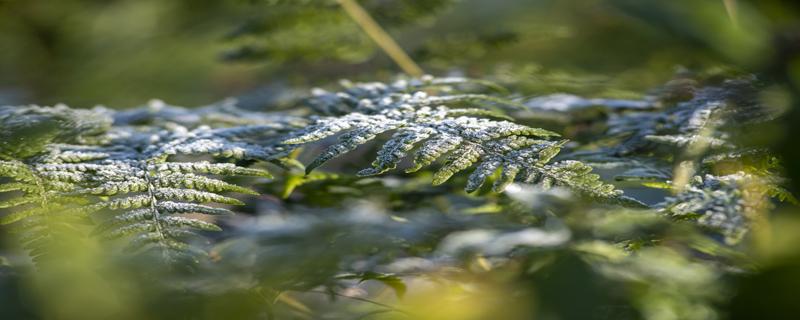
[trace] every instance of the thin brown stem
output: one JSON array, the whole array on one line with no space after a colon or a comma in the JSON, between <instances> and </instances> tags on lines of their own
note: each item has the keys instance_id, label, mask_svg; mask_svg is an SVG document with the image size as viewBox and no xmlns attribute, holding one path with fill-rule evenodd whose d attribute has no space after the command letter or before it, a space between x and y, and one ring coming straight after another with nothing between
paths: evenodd
<instances>
[{"instance_id":1,"label":"thin brown stem","mask_svg":"<svg viewBox=\"0 0 800 320\"><path fill-rule=\"evenodd\" d=\"M338 0L338 2L346 12L361 28L406 74L416 77L424 76L424 72L407 54L387 32L354 0Z\"/></svg>"},{"instance_id":2,"label":"thin brown stem","mask_svg":"<svg viewBox=\"0 0 800 320\"><path fill-rule=\"evenodd\" d=\"M728 16L734 26L738 27L738 7L736 1L737 0L723 0L724 5Z\"/></svg>"}]
</instances>

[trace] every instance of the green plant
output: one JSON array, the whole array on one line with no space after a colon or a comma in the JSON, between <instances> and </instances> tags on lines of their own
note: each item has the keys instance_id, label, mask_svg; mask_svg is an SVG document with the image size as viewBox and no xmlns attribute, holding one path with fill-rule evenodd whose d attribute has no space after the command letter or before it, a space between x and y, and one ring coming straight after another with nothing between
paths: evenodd
<instances>
[{"instance_id":1,"label":"green plant","mask_svg":"<svg viewBox=\"0 0 800 320\"><path fill-rule=\"evenodd\" d=\"M242 4L118 0L101 4L72 0L46 7L28 3L0 4L1 24L25 27L53 57L62 55L64 39L83 39L74 56L86 55L104 69L111 64L91 54L114 39L142 52L156 34L190 25L200 31L236 21L243 24L228 34L226 59L266 63L220 67L209 82L235 91L268 79L276 81L253 93L190 109L155 101L128 109L0 106L0 318L93 319L638 319L720 319L749 316L748 308L756 306L758 317L770 317L796 305L782 300L795 284L797 207L786 171L795 166L772 147L797 89L771 72L733 66L706 68L723 58L736 65L764 48L751 34L763 31L748 4L731 1L697 4L687 1L642 5L622 1L571 4L519 1L271 0ZM100 75L88 95L57 79L51 88L89 100L108 86ZM407 74L390 83L375 49L379 47ZM157 47L185 48L199 55L217 52L189 40L181 46L175 37L164 37ZM160 73L206 78L180 68L193 56L183 53L179 64L153 64ZM620 30L642 22L619 16L648 17L653 30L620 34ZM345 76L385 82L342 82L328 86L326 78ZM81 81L92 78L93 65L75 63ZM25 43L8 47L14 56L37 51ZM130 17L117 30L100 32L115 17ZM37 18L40 12L64 14L63 24ZM91 24L91 37L62 26ZM125 65L126 55L108 54L115 65ZM194 99L222 94L192 89ZM110 19L93 13L122 8ZM27 70L49 70L34 59ZM455 14L431 17L451 5ZM450 76L422 76L422 68ZM676 35L708 45L703 50ZM407 45L402 49L383 28ZM19 99L0 90L0 99ZM719 7L725 15L706 14ZM665 72L678 71L666 83ZM789 56L790 46L776 51Z\"/></svg>"},{"instance_id":2,"label":"green plant","mask_svg":"<svg viewBox=\"0 0 800 320\"><path fill-rule=\"evenodd\" d=\"M344 132L336 142L306 167L307 173L331 159L346 153L387 131L396 132L382 147L372 168L359 171L360 176L376 175L394 168L417 143L424 142L416 154L413 167L408 172L418 171L444 156L452 155L434 175L434 184L442 184L453 175L479 162L476 170L469 177L467 191L475 191L502 166L500 178L495 182L494 191L500 191L515 180L546 185L567 185L584 193L601 198L616 199L622 192L600 182L588 166L572 161L548 164L565 142L546 140L558 134L488 117L505 117L482 107L480 103L503 104L504 100L481 94L459 94L431 95L418 90L473 84L467 79L426 79L399 82L389 86L377 83L355 85L340 93L317 92L308 103L312 109L335 116L312 116L308 125L299 125L306 120L272 114L251 118L256 124L211 128L203 123L179 123L192 114L205 114L208 118L235 117L236 109L228 106L197 111L171 108L174 119L157 115L152 123L131 126L125 123L137 111L127 111L117 118L116 124L100 132L92 122L76 128L69 123L44 136L30 141L23 136L28 127L17 129L14 122L36 125L32 116L6 117L8 161L4 163L4 174L18 181L4 191L23 190L25 195L5 201L4 207L23 207L3 217L3 224L45 222L50 218L40 216L74 200L82 204L59 215L81 217L93 215L98 225L95 231L111 238L132 236L130 248L154 247L165 252L165 258L174 253L205 252L182 240L195 234L192 230L219 231L217 226L200 218L185 215L192 213L215 216L232 213L228 209L207 206L201 203L240 205L242 201L220 194L228 192L258 194L252 190L216 178L241 175L271 177L266 171L249 168L225 161L271 161L279 164L288 163L287 155L299 145L317 141ZM16 113L42 113L75 121L80 117L105 121L114 114L111 110L75 111L64 107L50 108L12 109ZM97 141L84 141L83 133L98 135ZM23 205L36 202L39 207L29 208ZM166 108L157 103L149 109ZM71 141L78 144L55 144L63 141Z\"/></svg>"},{"instance_id":3,"label":"green plant","mask_svg":"<svg viewBox=\"0 0 800 320\"><path fill-rule=\"evenodd\" d=\"M693 304L679 299L683 293L655 285L689 280L647 275L646 261L665 259L677 270L699 268L711 274L692 281L711 282L718 268L658 244L666 237L733 267L744 260L730 246L742 240L770 206L767 197L795 200L781 187L780 168L775 161L757 161L770 152L736 147L724 131L726 120L742 116L737 106L717 102L747 86L708 86L693 98L670 107L629 111L608 106L611 116L605 135L591 143L569 142L552 131L516 123L515 113L538 108L542 100L529 105L500 97L494 84L465 78L425 78L391 83L345 83L343 92L316 90L287 111L247 112L228 102L196 109L184 109L155 101L143 108L121 111L103 109L75 110L64 107L3 107L3 192L7 196L2 223L12 229L33 258L47 257L59 237L81 237L105 246L120 247L144 260L154 259L180 270L189 266L197 274L179 281L178 288L196 287L208 276L227 290L255 290L276 299L295 291L305 292L321 286L333 294L353 281L379 280L404 294L404 278L453 263L434 260L437 256L459 258L469 271L475 263L489 271L512 262L550 265L576 254L607 281L625 283L641 277L654 277L643 290L657 300L669 294L672 311L693 319L691 308L710 308L715 295L701 294ZM234 227L222 227L233 205L261 205L251 195L271 192L284 198L277 211L308 205L311 211L274 226ZM673 189L676 195L659 202L637 200L592 172L590 164L616 172L619 181ZM346 178L357 170L336 168L337 174L311 172L334 158L346 157L364 147L378 150L371 167L357 172L357 176L382 178ZM623 294L608 297L647 315L655 300L638 301ZM428 267L414 271L390 266L400 257L428 259ZM692 183L684 186L669 180L686 167L691 162ZM243 287L234 280L219 277L233 270L256 281ZM720 141L673 159L674 150L689 150L707 138ZM467 194L459 193L444 183L454 177L465 182ZM722 233L726 242L717 242L702 235L705 230ZM407 175L395 175L393 170L408 157ZM540 282L537 270L517 275ZM191 290L210 300L214 295L201 287ZM395 222L382 214L370 217L372 211L390 210ZM385 200L385 208L370 208L374 198ZM273 179L264 166L283 173ZM157 286L158 296L175 290ZM667 119L666 125L652 125L653 119ZM684 220L695 221L702 228L692 229ZM210 234L227 229L222 240ZM583 201L569 203L579 195L589 196ZM256 180L242 180L236 176L261 177ZM314 261L311 270L297 267ZM331 217L328 210L348 212ZM459 173L474 166L471 175ZM434 186L424 186L431 176ZM275 313L270 307L259 312ZM482 187L493 180L493 188Z\"/></svg>"}]
</instances>

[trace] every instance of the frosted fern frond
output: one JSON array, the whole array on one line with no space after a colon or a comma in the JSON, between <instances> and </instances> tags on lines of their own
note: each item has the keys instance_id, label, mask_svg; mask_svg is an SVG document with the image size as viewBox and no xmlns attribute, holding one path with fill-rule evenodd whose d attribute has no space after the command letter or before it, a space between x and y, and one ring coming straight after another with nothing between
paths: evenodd
<instances>
[{"instance_id":1,"label":"frosted fern frond","mask_svg":"<svg viewBox=\"0 0 800 320\"><path fill-rule=\"evenodd\" d=\"M178 130L169 133L163 137L158 137L163 143L149 146L144 152L161 156L180 155L209 155L227 158L265 161L277 159L287 154L290 150L280 145L273 146L269 143L262 143L266 140L260 137L273 137L279 135L283 127L270 125L253 125L237 127L214 129L204 126L190 131Z\"/></svg>"},{"instance_id":2,"label":"frosted fern frond","mask_svg":"<svg viewBox=\"0 0 800 320\"><path fill-rule=\"evenodd\" d=\"M517 108L525 108L525 106L512 101L485 94L462 92L475 87L486 88L496 91L503 91L504 89L490 82L458 77L440 78L425 76L418 79L399 80L389 84L378 82L360 83L342 82L344 90L336 92L330 92L319 88L312 91L312 97L307 99L307 104L315 110L326 115L345 115L351 112L371 112L403 100L418 107L427 106L434 108L441 105L446 105L451 107L477 105L496 105ZM415 94L432 90L460 93L439 96L433 95L420 96ZM460 113L486 113L487 109L469 108L451 111L455 114Z\"/></svg>"},{"instance_id":3,"label":"frosted fern frond","mask_svg":"<svg viewBox=\"0 0 800 320\"><path fill-rule=\"evenodd\" d=\"M528 183L538 183L546 189L555 186L561 186L569 188L581 194L611 203L620 204L633 207L646 207L648 206L639 201L623 195L622 191L616 189L614 185L605 183L601 180L599 175L590 172L593 168L579 161L571 160L565 160L550 164L542 165L538 165L523 172L521 181Z\"/></svg>"},{"instance_id":4,"label":"frosted fern frond","mask_svg":"<svg viewBox=\"0 0 800 320\"><path fill-rule=\"evenodd\" d=\"M68 165L82 166L89 181L73 193L98 196L100 200L87 207L87 211L96 212L95 217L102 221L98 227L97 233L109 238L126 237L132 239L128 246L132 250L159 250L168 261L188 259L194 260L203 250L191 244L192 239L197 239L197 231L220 231L210 218L201 218L233 213L226 208L211 206L207 204L242 205L242 201L225 195L229 193L256 194L253 190L222 180L230 176L249 176L270 177L268 172L231 163L218 163L198 160L212 155L218 159L236 159L240 160L269 159L274 150L253 144L251 138L258 132L265 135L274 134L269 125L213 129L203 126L189 130L177 124L154 132L142 132L123 127L110 147L100 147L96 151L110 154L107 158L89 163ZM140 135L146 135L148 139L143 139Z\"/></svg>"},{"instance_id":5,"label":"frosted fern frond","mask_svg":"<svg viewBox=\"0 0 800 320\"><path fill-rule=\"evenodd\" d=\"M302 127L306 125L308 121L303 118L282 113L256 112L243 109L237 106L238 102L236 99L227 99L222 102L203 107L193 108L188 108L170 105L160 100L151 100L145 105L134 109L118 111L113 114L115 126L154 125L160 125L166 123L174 123L192 129L205 125L217 127L226 127L256 125L269 125L273 131L283 128Z\"/></svg>"},{"instance_id":6,"label":"frosted fern frond","mask_svg":"<svg viewBox=\"0 0 800 320\"><path fill-rule=\"evenodd\" d=\"M331 146L306 167L309 172L329 160L344 154L388 131L396 131L379 152L372 168L363 170L358 174L364 176L383 173L392 169L417 145L422 144L414 158L414 167L407 171L415 171L430 164L437 159L449 153L453 155L435 176L434 184L442 183L455 173L466 169L481 160L483 164L473 180L474 190L490 175L485 171L493 171L504 165L509 168L521 166L520 162L533 160L547 163L556 153L562 142L545 140L558 134L542 129L532 128L506 121L499 121L459 115L451 116L453 110L444 106L433 108L427 106L415 107L428 96L419 92L413 95L404 95L395 101L388 99L379 102L375 112L367 113L352 113L338 118L320 118L316 124L286 140L286 144L301 144L320 140L344 132L339 138L339 142Z\"/></svg>"},{"instance_id":7,"label":"frosted fern frond","mask_svg":"<svg viewBox=\"0 0 800 320\"><path fill-rule=\"evenodd\" d=\"M611 113L605 138L600 140L596 145L601 147L574 152L571 157L613 169L617 174L616 179L626 181L636 180L652 186L662 185L673 178L673 169L680 178L681 183L693 175L715 172L718 176L743 171L750 173L768 167L761 164L749 165L744 163L752 152L734 143L738 126L762 123L774 116L760 102L753 80L744 78L693 89L677 103L663 103L659 108L647 111L623 113Z\"/></svg>"},{"instance_id":8,"label":"frosted fern frond","mask_svg":"<svg viewBox=\"0 0 800 320\"><path fill-rule=\"evenodd\" d=\"M0 184L0 225L6 226L17 235L21 244L37 262L46 257L49 249L67 234L81 234L74 224L85 217L80 207L87 201L83 198L70 195L76 184L84 181L84 168L70 163L97 158L99 154L76 151L70 146L58 143L90 143L102 140L101 136L110 125L110 118L105 110L73 110L64 106L48 107L31 106L27 107L0 107Z\"/></svg>"},{"instance_id":9,"label":"frosted fern frond","mask_svg":"<svg viewBox=\"0 0 800 320\"><path fill-rule=\"evenodd\" d=\"M393 132L377 153L377 157L371 167L358 172L359 176L377 175L395 169L404 158L411 158L413 163L405 172L413 172L429 166L440 159L445 159L442 165L433 175L433 185L442 184L461 171L475 167L468 179L466 192L474 192L499 171L500 175L493 185L493 190L501 191L515 180L571 186L583 193L598 198L620 198L621 192L599 181L598 176L590 174L591 168L578 162L563 162L548 164L559 152L566 140L550 140L559 136L554 132L487 117L486 109L460 106L474 97L468 95L436 96L421 91L402 93L417 86L402 83L393 85L371 84L356 85L343 93L317 93L322 110L341 112L351 109L347 114L337 117L323 117L307 128L291 135L284 143L290 145L298 145L322 140L338 134L338 141L329 147L306 167L308 173L326 162L349 152L382 134ZM425 80L433 84L437 80ZM446 83L461 83L455 80Z\"/></svg>"},{"instance_id":10,"label":"frosted fern frond","mask_svg":"<svg viewBox=\"0 0 800 320\"><path fill-rule=\"evenodd\" d=\"M111 126L111 119L107 111L101 109L91 110L78 110L59 105L52 107L43 107L35 106L0 106L0 158L9 159L21 159L33 156L43 151L50 143L89 143L95 140Z\"/></svg>"},{"instance_id":11,"label":"frosted fern frond","mask_svg":"<svg viewBox=\"0 0 800 320\"><path fill-rule=\"evenodd\" d=\"M242 160L262 160L273 161L285 155L276 138L296 129L305 127L309 122L303 118L285 114L247 111L236 107L236 100L228 100L206 107L191 109L169 105L154 99L147 106L114 114L115 130L109 134L113 139L134 145L144 153L166 155L209 155Z\"/></svg>"},{"instance_id":12,"label":"frosted fern frond","mask_svg":"<svg viewBox=\"0 0 800 320\"><path fill-rule=\"evenodd\" d=\"M293 118L268 115L251 118L252 124L212 129L191 116L193 112L184 108L161 106L150 106L157 113L166 110L169 115L161 119L136 116L136 110L122 116L113 114L117 122L111 129L105 126L113 115L107 110L76 111L63 106L55 108L4 109L3 122L4 149L0 161L0 177L7 177L0 191L16 195L0 204L9 213L0 215L0 224L10 224L21 233L33 256L38 256L44 243L52 238L53 230L69 229L74 220L90 217L101 221L97 232L109 237L132 236L131 247L161 248L165 257L171 258L202 251L189 244L188 237L196 230L219 230L217 226L195 215L219 215L232 213L227 209L206 204L242 205L240 201L225 194L229 193L254 194L253 190L222 180L229 176L253 176L270 177L266 171L218 161L225 159L241 161L272 160L281 157L281 146L270 147L270 140L299 125ZM233 110L228 106L213 106L198 114L220 115ZM50 130L37 135L28 133L40 127ZM20 137L19 146L11 146L16 137ZM91 140L84 138L96 136L103 138Z\"/></svg>"},{"instance_id":13,"label":"frosted fern frond","mask_svg":"<svg viewBox=\"0 0 800 320\"><path fill-rule=\"evenodd\" d=\"M608 135L623 141L612 149L615 155L628 155L652 150L659 145L669 145L675 149L699 142L709 145L712 150L716 149L729 150L733 148L730 144L730 138L724 129L729 126L738 126L743 124L763 122L776 116L758 102L754 81L750 79L727 80L719 85L703 87L696 90L691 99L663 109L649 112L636 112L611 116L608 123Z\"/></svg>"},{"instance_id":14,"label":"frosted fern frond","mask_svg":"<svg viewBox=\"0 0 800 320\"><path fill-rule=\"evenodd\" d=\"M724 237L726 242L733 244L739 242L748 232L753 221L757 219L773 206L769 198L776 198L782 201L792 201L793 197L772 178L752 175L741 172L735 174L720 176L706 175L702 177L696 175L686 189L675 196L667 198L665 202L659 204L661 212L675 219L695 221L699 225L719 233Z\"/></svg>"}]
</instances>

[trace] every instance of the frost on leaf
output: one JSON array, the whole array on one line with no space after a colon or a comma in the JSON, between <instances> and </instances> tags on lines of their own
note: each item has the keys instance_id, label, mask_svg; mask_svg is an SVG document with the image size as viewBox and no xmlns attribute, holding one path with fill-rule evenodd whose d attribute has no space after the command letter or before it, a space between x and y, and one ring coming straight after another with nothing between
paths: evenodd
<instances>
[{"instance_id":1,"label":"frost on leaf","mask_svg":"<svg viewBox=\"0 0 800 320\"><path fill-rule=\"evenodd\" d=\"M720 176L707 175L703 176L695 176L689 185L681 192L660 204L660 212L676 219L693 221L699 225L722 235L727 243L734 244L740 241L748 232L753 222L759 219L772 205L769 198L792 201L791 195L770 178L740 172L735 174Z\"/></svg>"},{"instance_id":2,"label":"frost on leaf","mask_svg":"<svg viewBox=\"0 0 800 320\"><path fill-rule=\"evenodd\" d=\"M383 142L371 167L357 172L361 176L378 175L394 169L406 158L410 158L412 164L404 171L414 172L429 166L441 159L443 164L434 172L433 185L443 184L457 173L475 167L467 180L466 192L474 192L499 171L501 177L492 185L495 191L501 191L513 181L526 179L548 185L557 184L574 187L587 195L599 197L619 197L620 193L611 186L601 183L596 175L589 174L590 168L570 162L547 165L559 152L566 141L553 139L559 137L556 133L507 121L492 110L484 108L486 102L500 103L501 99L480 95L455 93L448 95L437 95L422 91L416 86L403 83L388 85L372 83L351 84L342 92L334 93L318 90L310 103L323 113L333 115L318 118L311 126L293 133L283 142L288 145L299 145L319 141L338 134L338 139L306 167L308 172L330 160L347 153L383 134L391 134L387 141Z\"/></svg>"},{"instance_id":3,"label":"frost on leaf","mask_svg":"<svg viewBox=\"0 0 800 320\"><path fill-rule=\"evenodd\" d=\"M120 128L112 146L96 148L110 155L106 158L85 165L91 180L75 193L106 196L88 207L101 221L98 233L111 237L131 237L131 249L160 249L168 259L187 258L203 253L202 249L193 246L189 240L198 236L197 231L216 231L220 229L201 216L216 216L230 213L229 209L206 204L243 205L241 201L222 193L256 194L253 190L222 180L229 176L251 176L270 177L266 171L233 164L190 160L210 156L220 159L270 159L282 151L255 144L251 133L270 129L250 126L216 129L201 126L193 130L175 125L168 130L159 130L155 132L143 132L126 127Z\"/></svg>"}]
</instances>

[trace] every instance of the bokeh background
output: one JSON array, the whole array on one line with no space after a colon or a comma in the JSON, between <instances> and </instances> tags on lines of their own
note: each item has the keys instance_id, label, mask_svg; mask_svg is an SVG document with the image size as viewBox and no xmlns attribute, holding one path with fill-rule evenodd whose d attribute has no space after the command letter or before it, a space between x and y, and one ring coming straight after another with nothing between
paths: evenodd
<instances>
[{"instance_id":1,"label":"bokeh background","mask_svg":"<svg viewBox=\"0 0 800 320\"><path fill-rule=\"evenodd\" d=\"M34 1L4 0L0 4L0 101L9 104L50 104L62 102L75 107L88 107L101 104L116 108L133 107L155 97L173 104L191 106L210 103L225 97L251 93L270 86L320 85L343 78L382 80L400 72L332 1L317 1L298 10L291 5L310 1L228 0L84 0ZM465 0L399 1L370 0L361 2L429 74L462 74L479 77L527 79L523 86L527 92L566 91L607 96L628 96L664 83L681 67L704 71L733 65L754 68L764 67L775 54L772 43L779 33L795 27L797 7L792 1L632 1Z\"/></svg>"}]
</instances>

